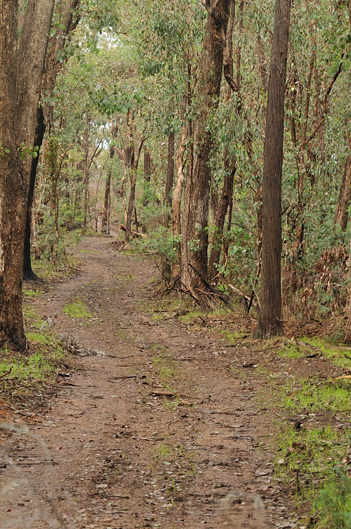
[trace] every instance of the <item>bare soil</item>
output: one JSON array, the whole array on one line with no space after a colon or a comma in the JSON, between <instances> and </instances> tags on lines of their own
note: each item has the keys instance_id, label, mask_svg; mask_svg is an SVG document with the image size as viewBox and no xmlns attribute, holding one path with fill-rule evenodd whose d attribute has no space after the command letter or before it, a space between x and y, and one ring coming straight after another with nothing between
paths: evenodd
<instances>
[{"instance_id":1,"label":"bare soil","mask_svg":"<svg viewBox=\"0 0 351 529\"><path fill-rule=\"evenodd\" d=\"M258 364L273 361L263 350L227 346L225 341L204 330L192 330L172 317L163 321L155 321L142 309L148 302L151 280L158 275L152 264L122 254L113 249L110 239L93 237L84 240L75 251L82 261L82 273L56 286L35 302L37 311L52 321L58 334L68 336L71 350L77 354L75 371L62 369L59 386L52 397L36 397L43 403L33 411L15 415L5 414L2 424L3 440L0 464L0 528L30 529L63 528L129 529L149 527L198 529L204 527L214 529L226 527L244 528L295 527L287 501L274 477L272 455L269 443L263 446L261 441L273 435L272 418L265 411L259 396L267 394L265 379L250 376ZM93 317L75 320L65 315L63 308L67 303L78 299L84 301ZM289 369L318 370L315 358L291 364ZM281 372L284 366L271 364L272 372ZM246 374L240 377L232 366Z\"/></svg>"}]
</instances>

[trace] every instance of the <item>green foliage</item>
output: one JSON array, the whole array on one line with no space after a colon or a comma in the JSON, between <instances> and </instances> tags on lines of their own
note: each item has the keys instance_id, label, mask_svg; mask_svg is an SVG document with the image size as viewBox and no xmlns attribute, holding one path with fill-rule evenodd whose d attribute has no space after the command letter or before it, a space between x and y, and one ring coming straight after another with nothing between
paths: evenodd
<instances>
[{"instance_id":1,"label":"green foliage","mask_svg":"<svg viewBox=\"0 0 351 529\"><path fill-rule=\"evenodd\" d=\"M62 353L49 356L45 353L38 351L31 354L26 358L19 359L3 360L0 363L0 376L8 371L12 368L10 375L8 375L9 380L17 380L21 382L27 381L28 382L48 382L52 381L56 373L56 368L55 364L60 357L61 359ZM47 344L47 341L41 341L41 343Z\"/></svg>"},{"instance_id":2,"label":"green foliage","mask_svg":"<svg viewBox=\"0 0 351 529\"><path fill-rule=\"evenodd\" d=\"M323 488L319 493L314 503L314 507L318 513L318 529L347 529L351 527L351 480L345 468L336 466L333 473L326 482Z\"/></svg>"},{"instance_id":3,"label":"green foliage","mask_svg":"<svg viewBox=\"0 0 351 529\"><path fill-rule=\"evenodd\" d=\"M7 148L4 148L1 141L0 142L0 156L5 158L6 154L10 154L11 151Z\"/></svg>"},{"instance_id":4,"label":"green foliage","mask_svg":"<svg viewBox=\"0 0 351 529\"><path fill-rule=\"evenodd\" d=\"M158 225L154 229L147 237L139 239L134 242L134 247L139 251L153 258L158 266L164 280L169 281L170 277L171 267L176 258L176 248L174 239L169 229L166 226Z\"/></svg>"},{"instance_id":5,"label":"green foliage","mask_svg":"<svg viewBox=\"0 0 351 529\"><path fill-rule=\"evenodd\" d=\"M324 384L319 381L314 381L313 379L304 381L299 389L293 383L289 388L288 384L286 391L286 397L284 401L284 406L289 409L296 411L307 410L313 412L324 410L341 411L346 411L349 409L351 393L351 385L347 382L337 382L330 381Z\"/></svg>"}]
</instances>

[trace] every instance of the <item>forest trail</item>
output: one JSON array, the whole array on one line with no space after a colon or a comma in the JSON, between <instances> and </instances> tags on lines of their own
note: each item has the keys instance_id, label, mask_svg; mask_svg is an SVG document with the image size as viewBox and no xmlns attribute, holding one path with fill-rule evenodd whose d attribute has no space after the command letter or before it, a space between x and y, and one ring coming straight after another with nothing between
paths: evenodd
<instances>
[{"instance_id":1,"label":"forest trail","mask_svg":"<svg viewBox=\"0 0 351 529\"><path fill-rule=\"evenodd\" d=\"M146 287L156 274L154 266L113 250L111 239L91 237L80 243L74 251L83 262L81 274L60 284L36 301L36 310L53 321L56 331L98 354L77 357L77 370L63 378L58 393L45 404L30 425L20 422L12 424L13 433L6 443L0 477L0 508L1 528L131 529L148 527L197 529L202 528L243 527L268 528L272 525L251 518L252 525L244 524L256 493L261 496L268 510L273 501L280 513L284 512L283 500L279 496L279 488L272 481L273 466L269 449L257 450L257 439L268 427L254 400L257 390L230 374L228 367L240 353L237 348L225 349L225 344L203 333L191 332L174 318L157 322L141 311L147 301ZM70 318L63 311L65 304L77 300L82 300L94 316L81 321ZM244 504L228 507L229 519L223 514L223 499L230 493L236 494L243 494ZM278 527L291 527L277 517ZM162 395L164 391L172 394L168 398ZM256 514L261 517L259 505Z\"/></svg>"}]
</instances>

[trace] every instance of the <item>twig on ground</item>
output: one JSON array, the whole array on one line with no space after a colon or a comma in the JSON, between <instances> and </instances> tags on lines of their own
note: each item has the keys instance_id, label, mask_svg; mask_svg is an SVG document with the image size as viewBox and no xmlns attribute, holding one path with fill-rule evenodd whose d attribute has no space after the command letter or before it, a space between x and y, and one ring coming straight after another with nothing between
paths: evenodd
<instances>
[{"instance_id":1,"label":"twig on ground","mask_svg":"<svg viewBox=\"0 0 351 529\"><path fill-rule=\"evenodd\" d=\"M11 367L8 372L7 372L0 376L0 379L2 379L8 376L11 372L13 368L13 366L11 366Z\"/></svg>"}]
</instances>

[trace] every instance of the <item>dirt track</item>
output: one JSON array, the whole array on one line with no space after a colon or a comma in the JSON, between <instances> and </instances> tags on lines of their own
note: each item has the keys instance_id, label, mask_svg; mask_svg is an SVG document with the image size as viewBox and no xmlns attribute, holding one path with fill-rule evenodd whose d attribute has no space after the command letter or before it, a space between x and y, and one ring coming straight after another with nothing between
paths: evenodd
<instances>
[{"instance_id":1,"label":"dirt track","mask_svg":"<svg viewBox=\"0 0 351 529\"><path fill-rule=\"evenodd\" d=\"M58 333L68 335L75 342L99 354L77 357L77 370L63 379L59 392L27 428L21 421L13 424L13 435L7 442L0 467L0 528L33 529L66 527L74 529L159 527L163 529L180 528L188 529L234 527L238 529L252 512L252 502L256 493L261 496L269 512L274 504L275 527L292 527L286 517L279 488L272 480L273 465L268 449L257 449L258 438L268 429L267 419L257 413L256 388L231 375L228 368L246 354L202 334L191 332L173 318L160 322L153 321L140 310L140 300L145 297L145 284L157 274L152 265L131 258L112 250L110 239L88 238L75 250L83 262L81 274L55 288L36 302L38 312L52 319ZM75 321L63 314L64 304L77 298L83 300L94 316L90 321ZM245 503L227 506L229 518L224 516L223 499L230 493L241 496ZM251 518L253 524L242 526L259 528L270 526Z\"/></svg>"}]
</instances>

